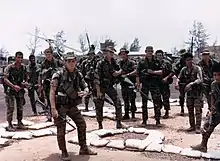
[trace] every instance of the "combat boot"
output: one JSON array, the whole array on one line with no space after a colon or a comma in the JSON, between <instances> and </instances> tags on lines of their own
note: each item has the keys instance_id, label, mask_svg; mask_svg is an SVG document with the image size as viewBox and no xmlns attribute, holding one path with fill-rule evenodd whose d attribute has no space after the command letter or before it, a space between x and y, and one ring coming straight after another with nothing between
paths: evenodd
<instances>
[{"instance_id":1,"label":"combat boot","mask_svg":"<svg viewBox=\"0 0 220 161\"><path fill-rule=\"evenodd\" d=\"M195 132L196 134L200 134L201 132L200 128L196 128Z\"/></svg>"},{"instance_id":2,"label":"combat boot","mask_svg":"<svg viewBox=\"0 0 220 161\"><path fill-rule=\"evenodd\" d=\"M121 121L117 120L116 127L118 129L127 128L123 125L122 125Z\"/></svg>"},{"instance_id":3,"label":"combat boot","mask_svg":"<svg viewBox=\"0 0 220 161\"><path fill-rule=\"evenodd\" d=\"M132 112L132 119L135 119L135 112Z\"/></svg>"},{"instance_id":4,"label":"combat boot","mask_svg":"<svg viewBox=\"0 0 220 161\"><path fill-rule=\"evenodd\" d=\"M146 127L147 125L147 121L145 120L141 123L140 127Z\"/></svg>"},{"instance_id":5,"label":"combat boot","mask_svg":"<svg viewBox=\"0 0 220 161\"><path fill-rule=\"evenodd\" d=\"M6 127L6 130L10 132L15 132L15 128L13 127L12 122L8 122L8 127Z\"/></svg>"},{"instance_id":6,"label":"combat boot","mask_svg":"<svg viewBox=\"0 0 220 161\"><path fill-rule=\"evenodd\" d=\"M18 121L17 129L25 129L25 127L23 123L21 122L23 121Z\"/></svg>"},{"instance_id":7,"label":"combat boot","mask_svg":"<svg viewBox=\"0 0 220 161\"><path fill-rule=\"evenodd\" d=\"M206 153L207 151L207 146L208 138L203 136L202 138L202 142L200 144L193 146L190 147L194 150L196 150Z\"/></svg>"},{"instance_id":8,"label":"combat boot","mask_svg":"<svg viewBox=\"0 0 220 161\"><path fill-rule=\"evenodd\" d=\"M181 106L181 109L180 116L184 116L184 106Z\"/></svg>"},{"instance_id":9,"label":"combat boot","mask_svg":"<svg viewBox=\"0 0 220 161\"><path fill-rule=\"evenodd\" d=\"M161 127L162 125L160 122L160 120L156 120L156 125L157 127Z\"/></svg>"},{"instance_id":10,"label":"combat boot","mask_svg":"<svg viewBox=\"0 0 220 161\"><path fill-rule=\"evenodd\" d=\"M87 147L89 146L81 146L80 148L79 155L97 155L97 152L93 151L89 148Z\"/></svg>"},{"instance_id":11,"label":"combat boot","mask_svg":"<svg viewBox=\"0 0 220 161\"><path fill-rule=\"evenodd\" d=\"M163 117L164 119L168 119L169 117L169 112L170 111L166 110L165 115Z\"/></svg>"},{"instance_id":12,"label":"combat boot","mask_svg":"<svg viewBox=\"0 0 220 161\"><path fill-rule=\"evenodd\" d=\"M99 129L103 129L103 126L101 121L98 122L98 127Z\"/></svg>"},{"instance_id":13,"label":"combat boot","mask_svg":"<svg viewBox=\"0 0 220 161\"><path fill-rule=\"evenodd\" d=\"M191 126L191 127L185 130L188 132L196 131L194 130L196 129L195 126Z\"/></svg>"},{"instance_id":14,"label":"combat boot","mask_svg":"<svg viewBox=\"0 0 220 161\"><path fill-rule=\"evenodd\" d=\"M129 112L126 108L125 113L125 114L122 118L122 120L126 120L130 119Z\"/></svg>"},{"instance_id":15,"label":"combat boot","mask_svg":"<svg viewBox=\"0 0 220 161\"><path fill-rule=\"evenodd\" d=\"M71 160L67 151L68 150L63 150L61 156L61 160L64 161L71 161Z\"/></svg>"}]
</instances>

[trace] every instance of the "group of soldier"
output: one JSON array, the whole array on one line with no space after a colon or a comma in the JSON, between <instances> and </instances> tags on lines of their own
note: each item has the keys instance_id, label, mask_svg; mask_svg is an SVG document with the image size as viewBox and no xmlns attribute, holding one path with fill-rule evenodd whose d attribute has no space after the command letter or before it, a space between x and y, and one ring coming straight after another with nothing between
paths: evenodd
<instances>
[{"instance_id":1,"label":"group of soldier","mask_svg":"<svg viewBox=\"0 0 220 161\"><path fill-rule=\"evenodd\" d=\"M53 116L57 129L57 139L59 147L62 152L62 156L63 160L69 160L66 148L65 133L65 126L66 122L64 118L68 115L75 123L77 127L81 155L96 155L97 153L90 150L86 144L86 123L77 106L82 102L82 98L85 97L85 110L88 111L89 98L92 97L95 106L98 125L99 130L103 128L103 108L106 94L111 98L116 112L116 128L123 128L122 120L130 119L129 112L134 120L137 108L135 104L136 92L140 92L142 99L142 122L141 126L146 127L148 118L148 110L149 92L151 93L155 116L156 126L160 127L161 110L164 106L165 113L164 118L169 118L170 102L170 86L173 82L173 76L176 75L177 79L175 83L175 87L180 93L180 103L181 109L180 114L184 116L184 111L185 93L186 95L186 105L188 109L190 127L186 131L194 131L200 133L203 103L203 93L207 98L210 112L209 116L214 116L212 122L207 122L202 130L203 140L201 144L192 148L199 150L207 151L207 141L212 132L219 122L219 115L215 115L217 106L212 101L216 102L220 96L220 90L218 82L220 70L219 63L212 59L208 50L204 50L202 54L202 60L196 65L193 61L193 55L184 49L179 51L181 58L173 64L164 58L164 53L161 49L154 52L153 46L147 46L145 51L146 56L138 62L137 67L134 61L128 57L129 51L122 47L118 54L121 58L119 62L115 60L114 55L116 51L113 46L106 46L102 51L103 55L99 58L95 53L94 47L87 53L87 58L77 65L77 58L73 52L69 52L63 56L63 61L57 59L53 56L53 52L50 47L44 51L45 59L40 65L36 63L34 54L29 56L29 64L26 66L22 64L23 52L16 52L15 57L15 62L11 63L5 68L4 75L7 111L8 131L14 131L12 120L14 108L14 100L16 100L17 112L18 128L25 128L22 122L23 114L23 106L25 102L24 96L25 90L23 89L27 87L33 113L37 115L34 96L36 91L41 102L45 102L44 98L45 96L50 113L47 121L52 121ZM119 96L114 86L116 83L120 83L122 96L124 103L124 109L125 113L122 117L122 104ZM214 93L214 100L212 97Z\"/></svg>"}]
</instances>

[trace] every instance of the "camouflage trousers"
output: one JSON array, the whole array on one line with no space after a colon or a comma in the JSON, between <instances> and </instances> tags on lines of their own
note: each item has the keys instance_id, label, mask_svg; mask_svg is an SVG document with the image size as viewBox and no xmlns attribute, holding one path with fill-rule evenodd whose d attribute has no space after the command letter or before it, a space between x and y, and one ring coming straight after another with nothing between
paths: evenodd
<instances>
[{"instance_id":1,"label":"camouflage trousers","mask_svg":"<svg viewBox=\"0 0 220 161\"><path fill-rule=\"evenodd\" d=\"M124 103L125 112L128 112L129 114L129 110L133 113L134 111L135 113L137 109L135 103L136 93L133 91L135 90L128 87L122 87L121 92L122 92L122 96Z\"/></svg>"},{"instance_id":2,"label":"camouflage trousers","mask_svg":"<svg viewBox=\"0 0 220 161\"><path fill-rule=\"evenodd\" d=\"M84 99L85 106L87 106L88 108L89 100L91 97L91 95L87 95Z\"/></svg>"},{"instance_id":3,"label":"camouflage trousers","mask_svg":"<svg viewBox=\"0 0 220 161\"><path fill-rule=\"evenodd\" d=\"M161 114L162 103L160 90L158 86L154 85L150 85L148 86L143 86L141 90L146 96L145 96L142 94L141 93L142 101L142 117L143 121L147 121L148 119L148 110L147 108L148 98L146 98L149 94L150 91L151 93L151 94L154 106L155 119L158 120L160 120Z\"/></svg>"},{"instance_id":4,"label":"camouflage trousers","mask_svg":"<svg viewBox=\"0 0 220 161\"><path fill-rule=\"evenodd\" d=\"M13 120L13 115L15 103L16 100L17 112L17 120L20 121L23 119L23 111L24 95L23 97L21 96L17 97L17 96L10 95L6 95L5 98L5 100L7 108L7 121L10 122Z\"/></svg>"},{"instance_id":5,"label":"camouflage trousers","mask_svg":"<svg viewBox=\"0 0 220 161\"><path fill-rule=\"evenodd\" d=\"M98 122L102 122L103 120L103 113L104 99L106 93L109 97L110 97L113 102L115 106L116 118L117 121L121 121L122 119L122 107L120 99L115 88L111 87L107 88L101 88L101 91L103 95L103 98L101 99L94 99L95 106L96 110L96 117ZM93 94L95 94L94 98L96 98L96 93Z\"/></svg>"},{"instance_id":6,"label":"camouflage trousers","mask_svg":"<svg viewBox=\"0 0 220 161\"><path fill-rule=\"evenodd\" d=\"M33 89L28 89L28 96L29 96L32 109L32 110L35 114L37 112L36 109L35 104L34 106L35 100L35 90L37 93L38 97L40 101L44 103L45 102L43 92L39 93L37 90Z\"/></svg>"},{"instance_id":7,"label":"camouflage trousers","mask_svg":"<svg viewBox=\"0 0 220 161\"><path fill-rule=\"evenodd\" d=\"M205 96L207 100L208 105L208 109L211 110L211 86L210 86L206 85L208 86L203 86L202 91Z\"/></svg>"},{"instance_id":8,"label":"camouflage trousers","mask_svg":"<svg viewBox=\"0 0 220 161\"><path fill-rule=\"evenodd\" d=\"M50 109L48 109L50 112L50 116L48 116L48 120L49 119L52 117L51 110L50 98L49 94L50 96L50 86L44 86L44 94L46 98L47 104L49 106L46 106Z\"/></svg>"},{"instance_id":9,"label":"camouflage trousers","mask_svg":"<svg viewBox=\"0 0 220 161\"><path fill-rule=\"evenodd\" d=\"M162 103L164 107L164 108L166 111L170 110L170 100L169 102L170 96L170 88L169 84L161 84L160 87L160 92L162 96Z\"/></svg>"},{"instance_id":10,"label":"camouflage trousers","mask_svg":"<svg viewBox=\"0 0 220 161\"><path fill-rule=\"evenodd\" d=\"M179 103L181 107L184 107L185 97L185 85L179 85Z\"/></svg>"},{"instance_id":11,"label":"camouflage trousers","mask_svg":"<svg viewBox=\"0 0 220 161\"><path fill-rule=\"evenodd\" d=\"M189 119L190 127L197 127L195 128L200 129L201 126L202 114L203 103L202 96L196 98L188 97L186 98L186 102L188 110ZM195 110L195 114L194 116L194 112ZM196 117L196 122L195 120Z\"/></svg>"},{"instance_id":12,"label":"camouflage trousers","mask_svg":"<svg viewBox=\"0 0 220 161\"><path fill-rule=\"evenodd\" d=\"M69 116L74 122L76 124L78 136L79 145L82 146L86 146L86 123L83 116L82 116L80 111L77 107L67 106L61 106L57 108L58 114L64 118L66 118L66 116ZM57 127L57 139L58 145L60 150L65 151L66 149L66 142L65 138L66 130L66 122L62 119L59 117L54 120L54 121Z\"/></svg>"},{"instance_id":13,"label":"camouflage trousers","mask_svg":"<svg viewBox=\"0 0 220 161\"><path fill-rule=\"evenodd\" d=\"M205 131L202 133L203 137L208 138L210 137L215 128L220 122L220 113L215 113L213 114L211 115L213 116L208 116L205 121L204 123L204 127Z\"/></svg>"}]
</instances>

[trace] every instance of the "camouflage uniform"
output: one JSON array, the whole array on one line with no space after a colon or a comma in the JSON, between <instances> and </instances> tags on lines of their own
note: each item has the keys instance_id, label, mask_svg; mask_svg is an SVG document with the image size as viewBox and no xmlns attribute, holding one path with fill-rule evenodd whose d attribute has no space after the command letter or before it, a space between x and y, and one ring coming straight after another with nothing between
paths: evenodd
<instances>
[{"instance_id":1,"label":"camouflage uniform","mask_svg":"<svg viewBox=\"0 0 220 161\"><path fill-rule=\"evenodd\" d=\"M41 65L40 72L40 77L42 81L43 79L43 84L44 94L46 97L47 103L49 108L50 106L50 101L49 97L50 87L50 82L53 74L58 68L63 66L62 62L61 62L58 60L54 58L53 58L51 62L45 59L42 63ZM50 121L51 119L49 116L48 120Z\"/></svg>"},{"instance_id":2,"label":"camouflage uniform","mask_svg":"<svg viewBox=\"0 0 220 161\"><path fill-rule=\"evenodd\" d=\"M95 76L94 83L95 85L100 87L100 91L102 94L103 98L98 98L94 100L94 101L96 108L96 115L100 130L102 128L103 114L104 98L106 93L109 97L110 97L113 102L114 103L116 112L117 128L121 128L122 112L122 107L120 99L117 93L117 91L113 86L115 83L115 78L113 75L114 72L120 69L113 57L110 64L109 61L106 59L104 58L98 62L97 65L95 72ZM97 96L97 94L95 91L94 95ZM110 49L108 50L112 50L114 49Z\"/></svg>"},{"instance_id":3,"label":"camouflage uniform","mask_svg":"<svg viewBox=\"0 0 220 161\"><path fill-rule=\"evenodd\" d=\"M13 127L12 124L13 115L14 109L14 99L16 100L17 110L17 116L18 124L23 125L21 121L22 121L23 117L23 113L24 97L25 90L23 88L18 92L15 91L15 90L8 86L7 88L6 97L7 115L7 120L9 123L9 127ZM13 64L9 64L5 69L4 73L4 77L8 79L13 85L17 85L21 87L22 87L22 83L26 80L26 68L24 64L21 64L21 66L18 70L16 67L14 62Z\"/></svg>"},{"instance_id":4,"label":"camouflage uniform","mask_svg":"<svg viewBox=\"0 0 220 161\"><path fill-rule=\"evenodd\" d=\"M181 71L178 78L180 81L180 83L186 84L187 85L191 83L191 90L188 91L187 94L186 102L188 110L190 127L188 130L188 131L192 131L196 129L196 132L199 133L200 131L202 115L203 102L202 97L202 91L201 87L202 77L202 71L200 67L196 65L192 65L192 69L187 68L189 67L184 67ZM194 109L196 113L196 115L195 117L194 114ZM196 124L195 122L195 118L196 116ZM184 82L181 81L183 81L184 79Z\"/></svg>"},{"instance_id":5,"label":"camouflage uniform","mask_svg":"<svg viewBox=\"0 0 220 161\"><path fill-rule=\"evenodd\" d=\"M170 95L170 84L172 84L172 78L170 78L166 81L168 82L164 82L161 80L160 86L160 90L163 100L163 105L166 112L164 118L167 118L168 116L168 112L170 109L170 101L169 103ZM163 72L162 79L168 76L172 71L172 67L171 63L166 60L164 60L160 63L162 64L162 68Z\"/></svg>"},{"instance_id":6,"label":"camouflage uniform","mask_svg":"<svg viewBox=\"0 0 220 161\"><path fill-rule=\"evenodd\" d=\"M142 101L142 114L143 124L146 124L146 122L148 119L148 111L147 106L148 98L146 98L149 94L150 91L153 100L155 117L157 124L160 124L161 111L162 105L161 95L159 86L160 84L160 76L156 75L148 74L147 70L151 69L152 70L162 70L160 63L153 55L152 61L150 62L147 57L139 61L137 68L137 74L140 79L140 83L142 83L142 87L141 91L147 96L145 96L142 94L141 93Z\"/></svg>"},{"instance_id":7,"label":"camouflage uniform","mask_svg":"<svg viewBox=\"0 0 220 161\"><path fill-rule=\"evenodd\" d=\"M217 63L215 60L210 59L208 66L204 61L205 60L201 60L198 64L202 69L203 73L203 83L202 90L204 95L206 96L209 110L211 110L211 84L213 80L212 67L213 65Z\"/></svg>"},{"instance_id":8,"label":"camouflage uniform","mask_svg":"<svg viewBox=\"0 0 220 161\"><path fill-rule=\"evenodd\" d=\"M56 107L59 116L54 120L57 127L57 139L59 148L62 152L63 153L67 153L66 146L65 136L66 130L66 123L64 119L66 118L66 115L70 117L75 123L77 127L78 137L79 144L81 148L80 150L80 154L95 154L87 147L86 140L86 123L83 116L82 116L80 111L77 107L77 105L81 103L81 97L78 96L78 92L82 91L86 89L87 89L87 85L83 78L82 74L76 69L71 73L69 72L68 71L66 67L64 67L52 75L54 76L52 76L51 86L56 86ZM67 53L66 59L73 59L75 56L71 53ZM69 92L70 90L73 91L74 97L70 97ZM59 93L61 93L61 98L59 98Z\"/></svg>"},{"instance_id":9,"label":"camouflage uniform","mask_svg":"<svg viewBox=\"0 0 220 161\"><path fill-rule=\"evenodd\" d=\"M179 101L181 108L181 115L184 115L184 109L185 95L185 91L184 91L186 84L179 84ZM183 57L180 57L182 58L178 60L174 63L173 68L173 70L172 70L175 76L178 77L179 74L181 70L185 65L185 61L184 61ZM180 51L181 56L182 56L186 53L186 50L183 49L181 50Z\"/></svg>"},{"instance_id":10,"label":"camouflage uniform","mask_svg":"<svg viewBox=\"0 0 220 161\"><path fill-rule=\"evenodd\" d=\"M97 57L94 56L91 60L87 58L87 59L83 61L81 67L81 71L85 80L88 85L90 92L92 92L94 88L93 82L95 69L97 64ZM89 100L91 96L91 94L87 95L84 99L85 103L85 110L88 111L88 108Z\"/></svg>"},{"instance_id":11,"label":"camouflage uniform","mask_svg":"<svg viewBox=\"0 0 220 161\"><path fill-rule=\"evenodd\" d=\"M121 89L122 95L124 102L125 116L124 114L123 119L129 119L129 110L131 110L132 114L132 118L135 118L135 113L137 109L135 103L136 93L134 92L134 88L131 88L131 85L123 81L121 83ZM134 71L135 69L135 62L129 59L125 60L121 60L119 63L119 65L122 70L122 75L125 75L130 73ZM135 85L136 80L136 76L131 76L127 75L128 79ZM124 49L121 49L121 53L123 50ZM119 54L120 56L120 53Z\"/></svg>"},{"instance_id":12,"label":"camouflage uniform","mask_svg":"<svg viewBox=\"0 0 220 161\"><path fill-rule=\"evenodd\" d=\"M41 102L44 102L44 99L43 92L39 93L36 87L34 86L38 84L38 80L40 69L40 65L36 64L31 64L30 62L27 66L27 74L29 87L28 90L28 95L30 99L30 101L32 108L33 113L35 114L37 113L36 108L34 104L35 100L35 91L36 91L39 98Z\"/></svg>"}]
</instances>

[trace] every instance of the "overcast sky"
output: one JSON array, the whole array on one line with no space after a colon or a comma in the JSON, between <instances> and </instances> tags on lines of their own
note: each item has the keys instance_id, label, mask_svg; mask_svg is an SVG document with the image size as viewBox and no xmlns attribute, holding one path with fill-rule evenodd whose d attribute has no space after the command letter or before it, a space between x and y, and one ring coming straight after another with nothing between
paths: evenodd
<instances>
[{"instance_id":1,"label":"overcast sky","mask_svg":"<svg viewBox=\"0 0 220 161\"><path fill-rule=\"evenodd\" d=\"M26 57L30 54L26 46L30 38L29 32L33 33L35 26L39 27L42 33L48 37L51 37L59 31L64 30L66 34L67 45L80 49L78 41L79 34L87 30L91 40L102 40L102 37L109 36L117 42L119 48L126 42L131 43L134 37L139 37L143 52L146 45L153 45L155 49L160 48L167 51L176 46L178 48L183 47L184 42L188 37L188 31L191 27L194 20L201 21L211 35L209 42L213 43L216 38L220 38L220 13L219 8L220 4L220 0L0 0L0 18L1 22L0 29L0 47L5 47L12 54L19 50L24 52ZM47 44L42 41L41 44L43 48L47 47Z\"/></svg>"}]
</instances>

